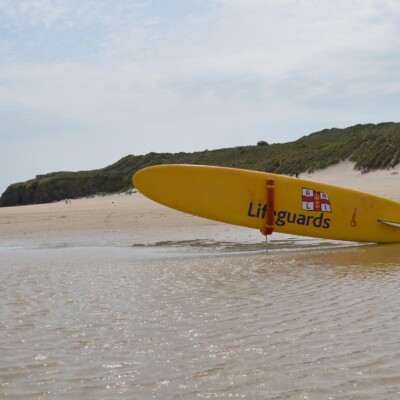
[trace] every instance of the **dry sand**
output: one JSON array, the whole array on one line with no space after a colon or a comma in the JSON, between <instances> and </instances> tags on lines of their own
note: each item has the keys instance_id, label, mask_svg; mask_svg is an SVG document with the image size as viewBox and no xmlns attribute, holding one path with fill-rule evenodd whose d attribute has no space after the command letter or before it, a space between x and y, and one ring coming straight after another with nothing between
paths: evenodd
<instances>
[{"instance_id":1,"label":"dry sand","mask_svg":"<svg viewBox=\"0 0 400 400\"><path fill-rule=\"evenodd\" d=\"M63 201L47 204L0 208L0 240L15 239L21 238L26 239L50 239L53 234L60 240L74 234L78 236L94 234L103 234L110 235L117 231L122 232L134 229L156 228L205 224L211 222L173 210L158 204L146 198L138 192L131 195L120 194L72 200L70 205Z\"/></svg>"},{"instance_id":2,"label":"dry sand","mask_svg":"<svg viewBox=\"0 0 400 400\"><path fill-rule=\"evenodd\" d=\"M354 162L346 161L341 163L320 171L317 171L311 174L302 174L301 178L350 188L388 198L396 201L400 201L400 165L393 169L386 170L372 171L364 174L359 171L354 170Z\"/></svg>"},{"instance_id":3,"label":"dry sand","mask_svg":"<svg viewBox=\"0 0 400 400\"><path fill-rule=\"evenodd\" d=\"M20 238L32 238L79 234L83 232L88 233L96 233L123 232L133 229L191 227L218 224L210 221L175 211L148 200L138 192L131 195L122 194L73 200L71 204L66 205L64 201L48 204L0 208L0 240L3 242ZM353 169L353 164L349 162L344 162L327 169L310 174L302 174L301 178L338 185L363 191L400 201L400 165L396 169L372 172L363 174Z\"/></svg>"}]
</instances>

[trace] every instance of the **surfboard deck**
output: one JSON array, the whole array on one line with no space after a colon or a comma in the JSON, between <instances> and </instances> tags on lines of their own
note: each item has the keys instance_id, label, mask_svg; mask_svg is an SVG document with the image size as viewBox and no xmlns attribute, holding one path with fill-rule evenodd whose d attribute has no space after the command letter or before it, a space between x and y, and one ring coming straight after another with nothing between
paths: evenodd
<instances>
[{"instance_id":1,"label":"surfboard deck","mask_svg":"<svg viewBox=\"0 0 400 400\"><path fill-rule=\"evenodd\" d=\"M194 215L222 222L261 230L265 228L268 205L266 191L266 181L273 178L275 184L274 207L274 231L289 234L348 241L385 243L400 242L400 203L373 195L342 187L275 174L232 168L178 164L176 165L158 165L139 170L133 177L133 184L143 194L153 200L166 206Z\"/></svg>"}]
</instances>

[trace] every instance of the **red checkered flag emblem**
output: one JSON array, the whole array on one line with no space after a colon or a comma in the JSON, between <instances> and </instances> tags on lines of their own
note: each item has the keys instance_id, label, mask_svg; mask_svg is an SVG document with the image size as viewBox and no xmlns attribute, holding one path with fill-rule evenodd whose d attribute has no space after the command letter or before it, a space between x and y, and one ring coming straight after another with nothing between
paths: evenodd
<instances>
[{"instance_id":1,"label":"red checkered flag emblem","mask_svg":"<svg viewBox=\"0 0 400 400\"><path fill-rule=\"evenodd\" d=\"M302 188L302 209L309 211L323 212L327 212L331 213L332 211L330 202L329 197L326 193L316 191L312 189Z\"/></svg>"}]
</instances>

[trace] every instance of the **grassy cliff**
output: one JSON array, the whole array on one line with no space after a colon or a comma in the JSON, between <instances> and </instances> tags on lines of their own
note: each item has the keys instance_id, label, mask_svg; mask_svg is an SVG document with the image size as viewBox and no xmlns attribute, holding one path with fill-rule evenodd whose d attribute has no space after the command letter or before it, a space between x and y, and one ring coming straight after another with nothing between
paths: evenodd
<instances>
[{"instance_id":1,"label":"grassy cliff","mask_svg":"<svg viewBox=\"0 0 400 400\"><path fill-rule=\"evenodd\" d=\"M70 198L77 198L102 193L112 193L127 190L132 186L131 177L138 170L144 167L157 164L178 163L212 165L242 168L284 174L293 174L322 169L346 159L354 161L357 168L381 169L393 167L400 163L400 123L382 123L377 125L372 124L358 125L344 129L328 129L305 136L293 142L281 144L271 144L261 141L256 145L189 153L151 153L139 156L129 155L112 165L98 170L74 172L57 172L39 176L29 181L10 185L0 198L0 206L8 206L44 203Z\"/></svg>"}]
</instances>

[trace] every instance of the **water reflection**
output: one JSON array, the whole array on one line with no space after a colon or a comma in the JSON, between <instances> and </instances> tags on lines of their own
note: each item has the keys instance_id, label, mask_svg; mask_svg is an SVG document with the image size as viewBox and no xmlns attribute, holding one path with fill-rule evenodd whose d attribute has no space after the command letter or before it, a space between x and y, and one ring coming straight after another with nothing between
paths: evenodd
<instances>
[{"instance_id":1,"label":"water reflection","mask_svg":"<svg viewBox=\"0 0 400 400\"><path fill-rule=\"evenodd\" d=\"M384 399L397 398L400 384L400 320L398 316L400 284L399 245L369 245L350 247L307 246L304 242L296 248L285 249L280 241L279 250L268 252L241 249L238 253L219 251L217 246L208 248L205 256L189 243L185 252L177 251L171 243L143 248L127 246L56 246L2 251L0 275L0 398L43 398L164 399L219 398L278 399ZM172 249L174 254L164 259L159 257L159 247Z\"/></svg>"}]
</instances>

